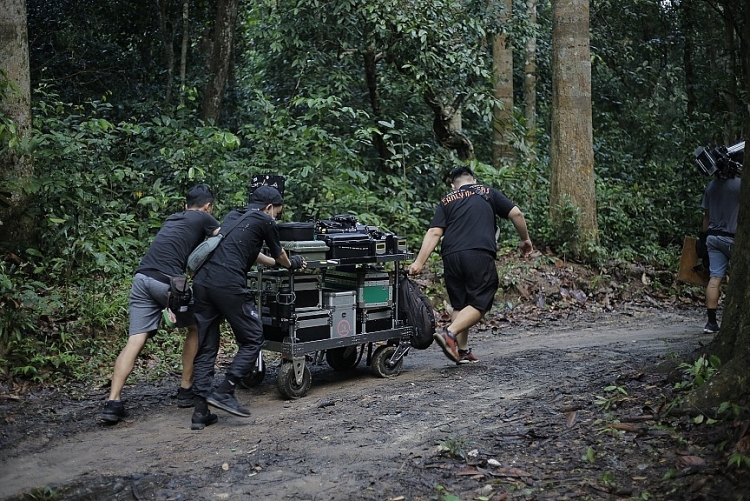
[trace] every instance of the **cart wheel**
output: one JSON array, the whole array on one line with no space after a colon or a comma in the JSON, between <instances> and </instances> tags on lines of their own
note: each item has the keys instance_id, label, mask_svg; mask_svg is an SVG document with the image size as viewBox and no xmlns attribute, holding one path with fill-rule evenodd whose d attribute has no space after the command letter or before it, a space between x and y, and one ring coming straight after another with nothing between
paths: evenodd
<instances>
[{"instance_id":1,"label":"cart wheel","mask_svg":"<svg viewBox=\"0 0 750 501\"><path fill-rule=\"evenodd\" d=\"M403 363L403 358L399 359L397 363L391 367L388 365L389 360L396 350L396 346L380 346L375 351L372 358L371 367L374 374L383 378L395 377L400 373Z\"/></svg>"},{"instance_id":2,"label":"cart wheel","mask_svg":"<svg viewBox=\"0 0 750 501\"><path fill-rule=\"evenodd\" d=\"M354 368L358 363L359 359L356 345L352 346L331 349L326 351L326 360L329 366L336 371L346 371Z\"/></svg>"},{"instance_id":3,"label":"cart wheel","mask_svg":"<svg viewBox=\"0 0 750 501\"><path fill-rule=\"evenodd\" d=\"M259 386L262 382L265 376L266 372L266 366L265 361L262 360L260 370L254 365L252 373L248 376L244 378L239 381L239 385L241 388L248 389L253 388Z\"/></svg>"},{"instance_id":4,"label":"cart wheel","mask_svg":"<svg viewBox=\"0 0 750 501\"><path fill-rule=\"evenodd\" d=\"M283 362L279 369L277 380L277 386L281 394L287 398L294 399L305 396L311 385L311 373L306 364L303 369L302 383L298 385L295 377L294 362Z\"/></svg>"}]
</instances>

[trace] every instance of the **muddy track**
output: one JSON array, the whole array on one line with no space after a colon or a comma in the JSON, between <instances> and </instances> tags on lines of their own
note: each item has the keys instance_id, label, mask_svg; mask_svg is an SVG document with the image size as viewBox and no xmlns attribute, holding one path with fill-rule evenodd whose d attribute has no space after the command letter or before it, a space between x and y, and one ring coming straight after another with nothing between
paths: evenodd
<instances>
[{"instance_id":1,"label":"muddy track","mask_svg":"<svg viewBox=\"0 0 750 501\"><path fill-rule=\"evenodd\" d=\"M564 430L566 409L585 409L607 382L671 355L690 352L711 338L700 333L701 311L682 312L640 311L600 316L572 325L551 324L496 333L485 331L472 336L472 346L482 362L463 366L452 365L435 346L423 351L412 350L405 359L401 375L387 379L375 378L362 361L354 371L339 373L324 365L311 367L314 382L306 397L291 401L283 400L275 388L275 367L271 363L262 386L238 392L238 400L252 410L252 417L243 419L218 411L219 423L197 432L190 430L191 409L178 409L170 397L177 379L159 385L137 384L124 389L131 417L115 426L100 425L95 418L107 393L101 389L87 389L78 401L0 401L5 420L0 457L0 499L33 499L24 495L46 486L63 499L258 499L339 500L434 499L441 488L455 492L484 488L486 481L467 486L448 470L437 444L461 444L462 451L476 450L483 459L490 457L508 469L525 463L524 472L544 478L543 470L531 468L521 446L529 440L508 441L507 437L528 436L529 426L552 440ZM559 445L578 459L582 453L575 444ZM516 489L518 499L556 499L552 497L523 497ZM473 493L459 499L473 499Z\"/></svg>"}]
</instances>

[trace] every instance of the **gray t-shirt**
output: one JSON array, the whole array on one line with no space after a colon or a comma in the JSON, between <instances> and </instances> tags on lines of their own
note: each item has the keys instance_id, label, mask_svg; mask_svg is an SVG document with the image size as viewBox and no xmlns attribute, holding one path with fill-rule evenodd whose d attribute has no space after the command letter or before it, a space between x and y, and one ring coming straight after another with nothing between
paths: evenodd
<instances>
[{"instance_id":1,"label":"gray t-shirt","mask_svg":"<svg viewBox=\"0 0 750 501\"><path fill-rule=\"evenodd\" d=\"M733 178L727 179L714 178L708 185L706 189L701 203L701 207L708 212L709 219L708 232L712 230L725 232L733 234L736 232L739 207L739 200L741 180L738 176Z\"/></svg>"}]
</instances>

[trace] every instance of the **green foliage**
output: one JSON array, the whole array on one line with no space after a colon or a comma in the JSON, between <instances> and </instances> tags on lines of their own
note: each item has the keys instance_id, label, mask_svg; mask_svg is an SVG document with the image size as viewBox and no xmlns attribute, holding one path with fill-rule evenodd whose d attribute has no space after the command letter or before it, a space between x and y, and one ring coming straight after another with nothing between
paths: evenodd
<instances>
[{"instance_id":1,"label":"green foliage","mask_svg":"<svg viewBox=\"0 0 750 501\"><path fill-rule=\"evenodd\" d=\"M740 453L736 452L731 454L727 462L727 466L734 466L738 469L742 468L750 470L750 456Z\"/></svg>"},{"instance_id":2,"label":"green foliage","mask_svg":"<svg viewBox=\"0 0 750 501\"><path fill-rule=\"evenodd\" d=\"M708 356L702 354L694 363L681 363L678 367L687 379L675 384L675 389L686 389L697 388L703 384L720 370L721 364L719 358L714 355Z\"/></svg>"},{"instance_id":3,"label":"green foliage","mask_svg":"<svg viewBox=\"0 0 750 501\"><path fill-rule=\"evenodd\" d=\"M588 447L584 455L582 455L581 460L593 464L596 462L596 454L595 450L591 447Z\"/></svg>"},{"instance_id":4,"label":"green foliage","mask_svg":"<svg viewBox=\"0 0 750 501\"><path fill-rule=\"evenodd\" d=\"M84 360L91 341L85 335L86 316L82 315L74 320L67 320L67 303L62 291L33 279L29 265L17 267L0 262L0 360L6 371L6 376L15 376L37 382L56 382L79 379L87 375ZM112 302L112 296L105 299Z\"/></svg>"},{"instance_id":5,"label":"green foliage","mask_svg":"<svg viewBox=\"0 0 750 501\"><path fill-rule=\"evenodd\" d=\"M618 403L625 399L622 397L627 397L628 393L624 387L615 385L611 385L604 388L605 396L596 396L595 404L602 410L609 410L616 407Z\"/></svg>"},{"instance_id":6,"label":"green foliage","mask_svg":"<svg viewBox=\"0 0 750 501\"><path fill-rule=\"evenodd\" d=\"M452 458L466 459L466 453L464 449L465 440L455 435L451 434L443 440L438 443L440 453Z\"/></svg>"}]
</instances>

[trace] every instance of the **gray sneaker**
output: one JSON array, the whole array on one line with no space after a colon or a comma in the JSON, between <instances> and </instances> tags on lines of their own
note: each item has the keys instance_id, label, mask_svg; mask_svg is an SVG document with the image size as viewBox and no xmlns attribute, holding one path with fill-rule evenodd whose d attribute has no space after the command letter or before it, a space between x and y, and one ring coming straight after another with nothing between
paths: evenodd
<instances>
[{"instance_id":1,"label":"gray sneaker","mask_svg":"<svg viewBox=\"0 0 750 501\"><path fill-rule=\"evenodd\" d=\"M212 394L205 400L208 404L223 410L231 414L241 417L250 417L251 413L240 405L233 394L221 392L214 390Z\"/></svg>"}]
</instances>

